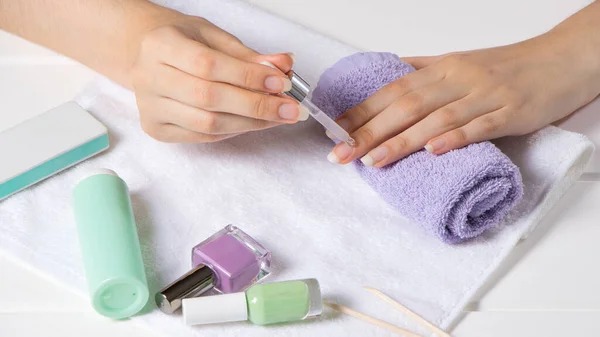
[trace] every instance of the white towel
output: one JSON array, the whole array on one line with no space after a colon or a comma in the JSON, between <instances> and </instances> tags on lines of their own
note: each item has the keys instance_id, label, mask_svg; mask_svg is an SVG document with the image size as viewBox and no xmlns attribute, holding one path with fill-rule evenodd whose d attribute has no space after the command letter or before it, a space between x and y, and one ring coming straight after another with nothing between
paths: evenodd
<instances>
[{"instance_id":1,"label":"white towel","mask_svg":"<svg viewBox=\"0 0 600 337\"><path fill-rule=\"evenodd\" d=\"M584 136L549 127L529 136L501 140L496 143L521 169L525 186L524 201L509 215L501 229L465 245L447 246L405 220L376 195L351 167L330 164L325 158L332 145L314 120L242 136L214 144L190 145L158 143L140 130L133 94L104 79L87 87L77 100L108 127L113 149L0 203L0 248L88 296L69 198L75 182L88 169L107 166L119 173L130 186L150 287L153 293L188 270L191 247L229 223L239 226L272 250L274 262L273 274L265 282L315 277L320 280L325 299L347 305L424 334L422 329L360 288L365 284L380 289L441 327L448 327L459 315L466 304L522 237L533 228L582 172L594 148ZM323 69L356 50L264 12L237 0L197 0L188 2L167 1L172 8L205 17L241 38L244 42L262 52L293 51L298 57L298 73L314 84ZM198 327L186 327L180 315L167 316L155 310L134 318L169 336L384 336L389 332L349 317L326 311L320 320L259 328L246 322Z\"/></svg>"}]
</instances>

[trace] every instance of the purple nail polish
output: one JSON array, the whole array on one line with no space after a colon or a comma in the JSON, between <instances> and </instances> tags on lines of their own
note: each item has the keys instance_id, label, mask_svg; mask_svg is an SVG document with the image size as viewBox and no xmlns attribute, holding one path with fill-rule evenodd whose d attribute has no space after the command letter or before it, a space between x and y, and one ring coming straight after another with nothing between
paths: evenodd
<instances>
[{"instance_id":1,"label":"purple nail polish","mask_svg":"<svg viewBox=\"0 0 600 337\"><path fill-rule=\"evenodd\" d=\"M224 293L240 292L268 274L270 265L271 255L266 249L255 240L235 226L229 225L192 249L192 265L194 268L200 265L205 265L211 268L215 274L216 278L214 282L215 289Z\"/></svg>"},{"instance_id":2,"label":"purple nail polish","mask_svg":"<svg viewBox=\"0 0 600 337\"><path fill-rule=\"evenodd\" d=\"M211 289L224 293L233 293L242 291L269 274L271 255L262 245L240 229L232 225L229 225L192 248L192 270L175 281L156 294L156 303L163 312L171 314L180 308L182 299L201 295Z\"/></svg>"}]
</instances>

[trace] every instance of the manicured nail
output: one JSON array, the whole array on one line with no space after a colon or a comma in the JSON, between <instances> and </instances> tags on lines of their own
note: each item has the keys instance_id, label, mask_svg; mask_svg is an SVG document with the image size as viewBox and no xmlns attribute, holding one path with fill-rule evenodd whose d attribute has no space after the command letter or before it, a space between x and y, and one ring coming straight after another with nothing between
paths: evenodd
<instances>
[{"instance_id":1,"label":"manicured nail","mask_svg":"<svg viewBox=\"0 0 600 337\"><path fill-rule=\"evenodd\" d=\"M305 121L307 120L309 116L309 112L307 108L304 106L300 105L299 107L299 111L298 120L301 121Z\"/></svg>"},{"instance_id":2,"label":"manicured nail","mask_svg":"<svg viewBox=\"0 0 600 337\"><path fill-rule=\"evenodd\" d=\"M288 79L276 76L270 76L265 79L264 85L266 89L277 92L285 92L291 90L292 85L290 80Z\"/></svg>"},{"instance_id":3,"label":"manicured nail","mask_svg":"<svg viewBox=\"0 0 600 337\"><path fill-rule=\"evenodd\" d=\"M360 159L361 161L365 166L372 167L377 163L384 159L387 155L389 150L385 147L380 147L373 150L366 155L364 156Z\"/></svg>"},{"instance_id":4,"label":"manicured nail","mask_svg":"<svg viewBox=\"0 0 600 337\"><path fill-rule=\"evenodd\" d=\"M351 122L348 120L344 118L340 118L342 119L336 120L337 124L347 131L350 127L351 126Z\"/></svg>"},{"instance_id":5,"label":"manicured nail","mask_svg":"<svg viewBox=\"0 0 600 337\"><path fill-rule=\"evenodd\" d=\"M429 153L433 153L443 148L446 144L446 142L444 138L438 138L434 140L425 145L424 147Z\"/></svg>"},{"instance_id":6,"label":"manicured nail","mask_svg":"<svg viewBox=\"0 0 600 337\"><path fill-rule=\"evenodd\" d=\"M292 85L291 81L287 78L279 77L275 76L271 76L266 78L264 84L266 89L273 91L282 92L286 92L291 90ZM264 61L259 63L261 64L275 69L279 69L268 61Z\"/></svg>"},{"instance_id":7,"label":"manicured nail","mask_svg":"<svg viewBox=\"0 0 600 337\"><path fill-rule=\"evenodd\" d=\"M295 54L290 52L291 53L287 53L287 54L292 60L294 64L296 62L296 58Z\"/></svg>"},{"instance_id":8,"label":"manicured nail","mask_svg":"<svg viewBox=\"0 0 600 337\"><path fill-rule=\"evenodd\" d=\"M290 120L297 120L300 116L300 109L299 105L290 103L288 103L280 106L278 112L279 116L283 119Z\"/></svg>"},{"instance_id":9,"label":"manicured nail","mask_svg":"<svg viewBox=\"0 0 600 337\"><path fill-rule=\"evenodd\" d=\"M332 140L336 141L338 139L328 130L327 129L325 133L326 135L326 136Z\"/></svg>"},{"instance_id":10,"label":"manicured nail","mask_svg":"<svg viewBox=\"0 0 600 337\"><path fill-rule=\"evenodd\" d=\"M260 61L260 64L270 67L274 69L277 69L277 67L270 62L266 61L262 61L261 63Z\"/></svg>"},{"instance_id":11,"label":"manicured nail","mask_svg":"<svg viewBox=\"0 0 600 337\"><path fill-rule=\"evenodd\" d=\"M335 147L330 153L327 157L328 160L333 163L339 163L344 160L353 153L353 149L348 146L347 144L343 143L341 143L341 144Z\"/></svg>"}]
</instances>

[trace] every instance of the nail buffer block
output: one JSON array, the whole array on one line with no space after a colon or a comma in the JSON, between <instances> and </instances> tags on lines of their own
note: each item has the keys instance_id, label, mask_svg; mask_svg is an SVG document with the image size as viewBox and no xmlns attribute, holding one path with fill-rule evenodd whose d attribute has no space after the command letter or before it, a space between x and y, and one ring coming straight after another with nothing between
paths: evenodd
<instances>
[{"instance_id":1,"label":"nail buffer block","mask_svg":"<svg viewBox=\"0 0 600 337\"><path fill-rule=\"evenodd\" d=\"M0 200L39 182L109 148L109 139L106 127L99 122L75 102L68 102L21 123L0 133Z\"/></svg>"}]
</instances>

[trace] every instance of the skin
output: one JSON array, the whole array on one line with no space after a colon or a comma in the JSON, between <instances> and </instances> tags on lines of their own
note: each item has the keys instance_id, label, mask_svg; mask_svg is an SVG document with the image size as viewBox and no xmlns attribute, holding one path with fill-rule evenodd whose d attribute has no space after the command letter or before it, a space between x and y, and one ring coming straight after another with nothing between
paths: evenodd
<instances>
[{"instance_id":1,"label":"skin","mask_svg":"<svg viewBox=\"0 0 600 337\"><path fill-rule=\"evenodd\" d=\"M0 0L0 28L56 51L76 60L135 92L143 130L158 140L168 142L212 142L232 137L242 133L308 119L308 112L300 108L297 102L279 93L290 89L291 84L284 72L289 71L293 64L293 54L263 55L245 46L240 40L200 17L190 16L141 0L24 0L20 1ZM275 67L259 64L267 61Z\"/></svg>"},{"instance_id":2,"label":"skin","mask_svg":"<svg viewBox=\"0 0 600 337\"><path fill-rule=\"evenodd\" d=\"M280 94L291 85L284 73L291 69L294 60L291 54L262 55L244 45L236 38L202 18L185 15L143 0L19 0L0 0L0 28L73 58L135 92L143 130L158 140L168 142L214 142L247 132L305 120L309 114L294 101ZM547 33L532 39L508 46L430 57L405 58L418 70L385 87L358 106L344 113L338 121L358 143L353 149L341 142L328 156L329 161L344 164L360 158L368 166L383 167L423 148L437 155L477 142L532 132L567 116L600 94L600 23L600 2L596 1ZM259 63L269 61L274 68Z\"/></svg>"},{"instance_id":3,"label":"skin","mask_svg":"<svg viewBox=\"0 0 600 337\"><path fill-rule=\"evenodd\" d=\"M600 21L600 2L596 1L547 33L532 39L511 45L433 57L417 57L404 59L418 70L386 86L362 103L344 113L336 121L349 132L358 145L352 148L344 143L336 145L328 157L331 162L343 164L359 159L367 166L383 167L424 148L431 153L440 154L474 143L506 136L515 136L530 133L565 117L591 101L600 94Z\"/></svg>"}]
</instances>

